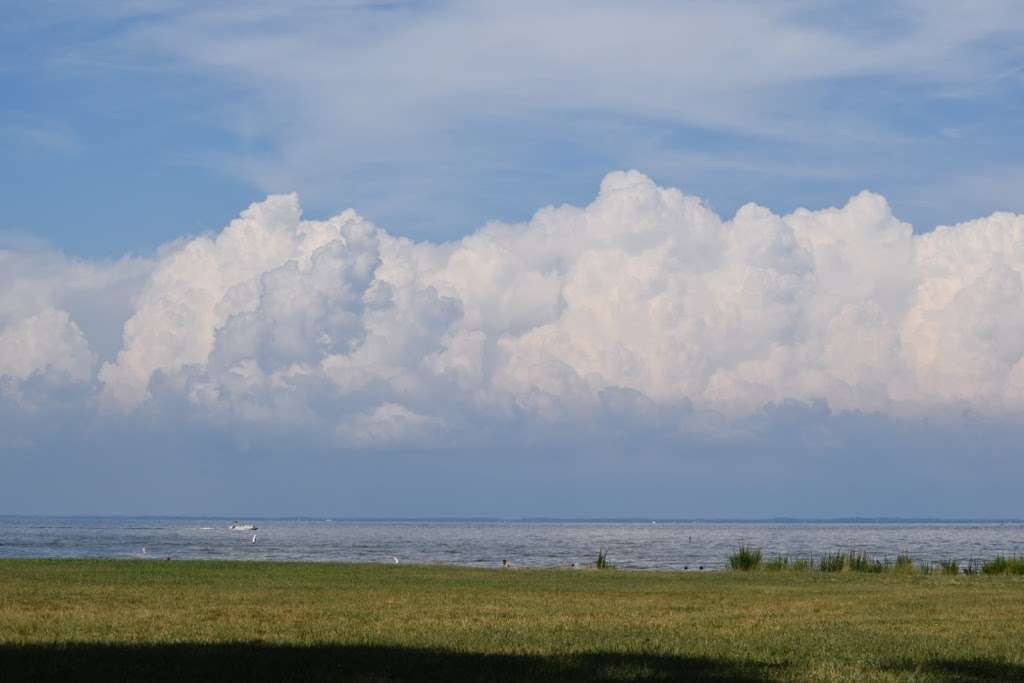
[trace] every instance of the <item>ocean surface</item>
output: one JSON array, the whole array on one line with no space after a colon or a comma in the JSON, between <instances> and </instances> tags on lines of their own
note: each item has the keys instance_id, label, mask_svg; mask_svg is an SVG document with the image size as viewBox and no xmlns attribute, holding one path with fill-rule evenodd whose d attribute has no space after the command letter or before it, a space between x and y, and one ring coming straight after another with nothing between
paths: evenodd
<instances>
[{"instance_id":1,"label":"ocean surface","mask_svg":"<svg viewBox=\"0 0 1024 683\"><path fill-rule=\"evenodd\" d=\"M607 550L609 562L623 568L701 571L723 568L728 554L744 543L762 549L768 556L815 557L826 551L864 551L884 561L906 551L919 561L989 559L997 554L1024 554L1024 524L1020 522L962 522L848 521L836 522L578 521L353 521L277 519L244 520L257 526L257 531L229 530L231 520L218 518L66 518L0 517L0 557L41 558L150 558L389 563L393 562L499 567L504 559L520 567L551 567L593 563L599 550Z\"/></svg>"}]
</instances>

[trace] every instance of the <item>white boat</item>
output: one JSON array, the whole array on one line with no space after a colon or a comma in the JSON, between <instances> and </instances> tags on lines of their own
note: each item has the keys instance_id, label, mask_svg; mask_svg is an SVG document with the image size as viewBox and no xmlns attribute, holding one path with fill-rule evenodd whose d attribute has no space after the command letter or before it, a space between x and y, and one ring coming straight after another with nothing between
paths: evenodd
<instances>
[{"instance_id":1,"label":"white boat","mask_svg":"<svg viewBox=\"0 0 1024 683\"><path fill-rule=\"evenodd\" d=\"M230 530L243 531L254 531L258 529L258 527L252 524L242 523L238 521L234 521L229 527Z\"/></svg>"}]
</instances>

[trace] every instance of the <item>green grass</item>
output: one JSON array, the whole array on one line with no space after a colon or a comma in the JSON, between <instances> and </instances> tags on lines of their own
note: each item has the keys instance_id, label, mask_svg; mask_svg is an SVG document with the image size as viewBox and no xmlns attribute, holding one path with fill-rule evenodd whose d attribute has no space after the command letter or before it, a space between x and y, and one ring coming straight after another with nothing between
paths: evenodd
<instances>
[{"instance_id":1,"label":"green grass","mask_svg":"<svg viewBox=\"0 0 1024 683\"><path fill-rule=\"evenodd\" d=\"M949 575L956 575L960 573L960 564L955 560L950 559L939 562L939 566L942 574Z\"/></svg>"},{"instance_id":2,"label":"green grass","mask_svg":"<svg viewBox=\"0 0 1024 683\"><path fill-rule=\"evenodd\" d=\"M955 560L939 562L935 568L929 563L916 563L908 553L899 553L893 561L883 561L861 552L851 550L845 553L827 552L821 555L816 565L811 559L791 559L783 554L762 561L762 551L742 544L736 552L728 556L728 565L732 570L747 571L759 570L772 571L809 571L815 569L823 573L844 572L879 573L888 572L905 575L929 575L936 571L946 575L960 574L960 566ZM1006 558L999 556L986 564L970 563L964 574L1024 574L1024 558Z\"/></svg>"},{"instance_id":3,"label":"green grass","mask_svg":"<svg viewBox=\"0 0 1024 683\"><path fill-rule=\"evenodd\" d=\"M836 553L826 552L820 559L818 567L821 572L837 572L842 571L845 566L845 556L841 553Z\"/></svg>"},{"instance_id":4,"label":"green grass","mask_svg":"<svg viewBox=\"0 0 1024 683\"><path fill-rule=\"evenodd\" d=\"M858 552L850 550L846 558L846 564L845 568L850 571L873 573L881 573L885 568L884 564L880 561L871 557L865 552Z\"/></svg>"},{"instance_id":5,"label":"green grass","mask_svg":"<svg viewBox=\"0 0 1024 683\"><path fill-rule=\"evenodd\" d=\"M731 569L735 570L748 571L759 569L762 563L762 551L745 545L740 545L738 551L729 556L728 561Z\"/></svg>"},{"instance_id":6,"label":"green grass","mask_svg":"<svg viewBox=\"0 0 1024 683\"><path fill-rule=\"evenodd\" d=\"M981 565L981 572L987 575L1009 574L1018 575L1024 574L1024 557L1013 556L1009 557L999 555L994 559Z\"/></svg>"},{"instance_id":7,"label":"green grass","mask_svg":"<svg viewBox=\"0 0 1024 683\"><path fill-rule=\"evenodd\" d=\"M1024 680L1024 577L1012 575L963 575L839 572L669 572L558 570L485 570L437 566L213 562L0 560L0 680L354 680L359 681L462 680L991 681Z\"/></svg>"}]
</instances>

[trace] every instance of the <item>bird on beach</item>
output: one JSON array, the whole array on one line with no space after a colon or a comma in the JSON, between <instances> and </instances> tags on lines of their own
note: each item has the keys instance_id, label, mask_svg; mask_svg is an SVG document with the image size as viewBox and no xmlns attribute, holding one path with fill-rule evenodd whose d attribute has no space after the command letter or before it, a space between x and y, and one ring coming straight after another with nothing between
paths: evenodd
<instances>
[{"instance_id":1,"label":"bird on beach","mask_svg":"<svg viewBox=\"0 0 1024 683\"><path fill-rule=\"evenodd\" d=\"M252 539L251 543L254 544L255 544L256 540L256 536L255 533L252 537Z\"/></svg>"},{"instance_id":2,"label":"bird on beach","mask_svg":"<svg viewBox=\"0 0 1024 683\"><path fill-rule=\"evenodd\" d=\"M395 565L399 564L399 559L395 556L393 556L393 561Z\"/></svg>"}]
</instances>

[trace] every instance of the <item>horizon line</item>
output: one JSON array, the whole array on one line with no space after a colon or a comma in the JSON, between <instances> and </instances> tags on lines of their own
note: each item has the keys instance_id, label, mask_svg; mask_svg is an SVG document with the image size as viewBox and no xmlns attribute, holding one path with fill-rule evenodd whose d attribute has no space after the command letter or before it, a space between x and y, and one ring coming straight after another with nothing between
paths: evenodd
<instances>
[{"instance_id":1,"label":"horizon line","mask_svg":"<svg viewBox=\"0 0 1024 683\"><path fill-rule=\"evenodd\" d=\"M0 518L41 519L123 519L242 520L325 522L360 522L364 523L415 522L453 523L458 522L493 523L714 523L722 524L735 523L963 523L1024 523L1024 517L985 516L942 517L932 516L896 516L892 515L872 516L782 516L720 517L615 516L395 516L268 515L225 514L196 515L158 514L56 514L0 513Z\"/></svg>"}]
</instances>

